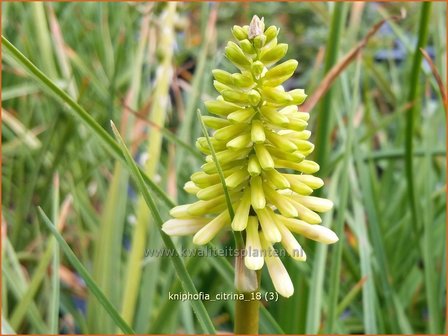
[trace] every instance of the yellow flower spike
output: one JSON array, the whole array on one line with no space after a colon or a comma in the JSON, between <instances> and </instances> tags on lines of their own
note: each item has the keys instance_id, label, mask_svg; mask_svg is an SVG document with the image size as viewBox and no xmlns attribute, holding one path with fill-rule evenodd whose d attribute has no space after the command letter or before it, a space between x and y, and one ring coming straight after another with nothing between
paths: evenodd
<instances>
[{"instance_id":1,"label":"yellow flower spike","mask_svg":"<svg viewBox=\"0 0 448 336\"><path fill-rule=\"evenodd\" d=\"M281 296L290 297L294 291L293 285L285 268L276 254L272 244L279 242L294 259L303 261L307 258L293 234L298 234L321 243L330 244L339 240L329 228L318 224L322 221L318 213L330 210L333 205L331 201L311 196L313 190L322 187L324 182L319 178L312 175L319 170L319 164L306 158L315 148L309 140L311 132L307 130L310 113L300 111L298 106L307 98L303 89L285 90L284 82L294 75L298 65L296 60L282 60L288 49L288 45L278 42L279 29L275 26L265 27L264 20L254 16L250 25L232 27L232 33L236 40L228 43L225 49L226 56L237 68L234 73L216 69L212 71L214 79L213 84L219 94L216 99L204 102L208 112L213 115L201 117L205 125L214 130L210 138L200 137L195 144L206 157L200 171L193 174L185 186L186 191L195 195L199 200L194 203L178 206L169 211L172 218L163 225L163 230L170 235L195 234L193 240L197 244L206 244L222 230L244 231L246 256L237 258L238 273L246 271L252 276L266 264L275 288ZM222 171L232 207L235 212L234 219L230 218L222 185L209 143L213 148ZM257 256L254 251L262 249ZM294 170L287 172L282 169Z\"/></svg>"},{"instance_id":2,"label":"yellow flower spike","mask_svg":"<svg viewBox=\"0 0 448 336\"><path fill-rule=\"evenodd\" d=\"M258 219L254 216L250 216L247 221L246 234L246 255L244 261L247 268L253 270L258 270L262 268L264 263L264 259L258 229Z\"/></svg>"},{"instance_id":3,"label":"yellow flower spike","mask_svg":"<svg viewBox=\"0 0 448 336\"><path fill-rule=\"evenodd\" d=\"M243 231L246 227L248 222L248 218L251 204L251 190L247 187L236 210L234 218L231 224L232 229L235 231Z\"/></svg>"},{"instance_id":4,"label":"yellow flower spike","mask_svg":"<svg viewBox=\"0 0 448 336\"><path fill-rule=\"evenodd\" d=\"M266 206L266 202L263 190L263 185L262 180L260 176L254 176L252 177L251 178L250 184L251 200L251 204L254 209L262 209Z\"/></svg>"},{"instance_id":5,"label":"yellow flower spike","mask_svg":"<svg viewBox=\"0 0 448 336\"><path fill-rule=\"evenodd\" d=\"M194 235L193 239L193 243L199 245L204 245L211 241L216 235L224 226L224 225L229 223L230 219L229 215L228 210L226 210L216 217L202 228Z\"/></svg>"},{"instance_id":6,"label":"yellow flower spike","mask_svg":"<svg viewBox=\"0 0 448 336\"><path fill-rule=\"evenodd\" d=\"M265 262L270 276L273 282L274 287L279 294L287 298L293 295L294 291L294 287L287 271L283 264L277 255L273 247L264 236L262 233L260 236L262 247L265 252Z\"/></svg>"}]
</instances>

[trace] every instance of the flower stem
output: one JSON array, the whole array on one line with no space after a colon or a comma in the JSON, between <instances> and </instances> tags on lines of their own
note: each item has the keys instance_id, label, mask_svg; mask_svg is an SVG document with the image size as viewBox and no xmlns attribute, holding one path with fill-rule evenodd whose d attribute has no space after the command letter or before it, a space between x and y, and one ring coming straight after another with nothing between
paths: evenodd
<instances>
[{"instance_id":1,"label":"flower stem","mask_svg":"<svg viewBox=\"0 0 448 336\"><path fill-rule=\"evenodd\" d=\"M260 303L259 300L255 300L254 297L255 292L251 293L244 293L245 300L237 300L235 308L235 323L234 330L235 334L258 334L259 314Z\"/></svg>"},{"instance_id":2,"label":"flower stem","mask_svg":"<svg viewBox=\"0 0 448 336\"><path fill-rule=\"evenodd\" d=\"M260 278L261 272L257 270L257 279L258 287L255 291L243 293L244 295L244 300L237 300L235 304L235 315L234 334L258 334L259 330L259 319L260 301L257 297L257 293L259 292L260 284Z\"/></svg>"}]
</instances>

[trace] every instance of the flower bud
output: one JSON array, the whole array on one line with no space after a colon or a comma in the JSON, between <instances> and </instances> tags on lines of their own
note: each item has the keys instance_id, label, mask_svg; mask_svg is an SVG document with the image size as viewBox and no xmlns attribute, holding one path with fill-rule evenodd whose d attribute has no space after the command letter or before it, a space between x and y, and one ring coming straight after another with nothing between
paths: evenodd
<instances>
[{"instance_id":1,"label":"flower bud","mask_svg":"<svg viewBox=\"0 0 448 336\"><path fill-rule=\"evenodd\" d=\"M251 199L251 204L254 209L262 209L264 208L266 203L262 185L262 181L260 176L255 176L251 177L250 187Z\"/></svg>"},{"instance_id":2,"label":"flower bud","mask_svg":"<svg viewBox=\"0 0 448 336\"><path fill-rule=\"evenodd\" d=\"M260 120L254 120L252 123L251 134L251 138L252 142L257 143L264 143L266 139L263 126Z\"/></svg>"},{"instance_id":3,"label":"flower bud","mask_svg":"<svg viewBox=\"0 0 448 336\"><path fill-rule=\"evenodd\" d=\"M188 193L192 194L196 194L197 192L201 190L194 182L190 181L188 181L184 186L184 190Z\"/></svg>"},{"instance_id":4,"label":"flower bud","mask_svg":"<svg viewBox=\"0 0 448 336\"><path fill-rule=\"evenodd\" d=\"M249 147L252 145L250 132L245 134L241 135L228 142L227 143L227 147L233 149L240 149Z\"/></svg>"},{"instance_id":5,"label":"flower bud","mask_svg":"<svg viewBox=\"0 0 448 336\"><path fill-rule=\"evenodd\" d=\"M230 123L228 120L220 118L218 118L210 116L202 116L202 119L204 123L206 126L214 129L218 129L230 125Z\"/></svg>"},{"instance_id":6,"label":"flower bud","mask_svg":"<svg viewBox=\"0 0 448 336\"><path fill-rule=\"evenodd\" d=\"M264 19L265 18L260 19L257 15L254 15L250 23L249 27L249 31L248 35L249 39L254 39L255 37L260 35L263 34L265 28Z\"/></svg>"},{"instance_id":7,"label":"flower bud","mask_svg":"<svg viewBox=\"0 0 448 336\"><path fill-rule=\"evenodd\" d=\"M274 169L274 162L270 154L267 150L264 144L255 144L255 150L258 161L262 169L267 170Z\"/></svg>"},{"instance_id":8,"label":"flower bud","mask_svg":"<svg viewBox=\"0 0 448 336\"><path fill-rule=\"evenodd\" d=\"M310 223L311 224L320 224L322 221L319 215L305 206L298 202L293 198L290 197L289 199L292 205L297 209L298 213L298 217L306 222Z\"/></svg>"},{"instance_id":9,"label":"flower bud","mask_svg":"<svg viewBox=\"0 0 448 336\"><path fill-rule=\"evenodd\" d=\"M276 147L284 151L289 152L293 152L297 150L297 146L292 142L287 139L287 138L270 131L267 131L266 134L268 141Z\"/></svg>"},{"instance_id":10,"label":"flower bud","mask_svg":"<svg viewBox=\"0 0 448 336\"><path fill-rule=\"evenodd\" d=\"M194 183L200 187L204 187L219 183L220 182L220 178L218 174L207 174L201 171L192 174L190 178Z\"/></svg>"},{"instance_id":11,"label":"flower bud","mask_svg":"<svg viewBox=\"0 0 448 336\"><path fill-rule=\"evenodd\" d=\"M236 122L241 123L245 123L249 122L256 113L256 111L252 108L246 108L230 113L227 117L227 119Z\"/></svg>"},{"instance_id":12,"label":"flower bud","mask_svg":"<svg viewBox=\"0 0 448 336\"><path fill-rule=\"evenodd\" d=\"M256 176L261 174L261 168L257 158L256 155L251 155L249 158L248 167L248 171L251 176Z\"/></svg>"},{"instance_id":13,"label":"flower bud","mask_svg":"<svg viewBox=\"0 0 448 336\"><path fill-rule=\"evenodd\" d=\"M222 228L229 222L230 218L228 210L226 210L216 217L202 228L194 235L193 239L193 243L199 245L204 245L211 241Z\"/></svg>"},{"instance_id":14,"label":"flower bud","mask_svg":"<svg viewBox=\"0 0 448 336\"><path fill-rule=\"evenodd\" d=\"M297 67L298 63L296 60L289 60L285 62L274 67L267 71L264 77L264 84L270 86L277 86L281 84L292 76Z\"/></svg>"},{"instance_id":15,"label":"flower bud","mask_svg":"<svg viewBox=\"0 0 448 336\"><path fill-rule=\"evenodd\" d=\"M296 195L298 196L294 196L294 199L310 209L319 212L326 212L332 209L333 205L333 202L327 199L311 196L304 196Z\"/></svg>"},{"instance_id":16,"label":"flower bud","mask_svg":"<svg viewBox=\"0 0 448 336\"><path fill-rule=\"evenodd\" d=\"M298 212L297 210L292 203L288 201L288 199L284 196L278 193L267 184L264 184L263 187L264 192L266 197L270 203L274 205L280 212L283 216L290 217L296 217L298 216Z\"/></svg>"},{"instance_id":17,"label":"flower bud","mask_svg":"<svg viewBox=\"0 0 448 336\"><path fill-rule=\"evenodd\" d=\"M265 262L270 276L274 285L275 290L281 295L287 298L293 295L294 291L294 287L285 267L284 266L278 256L274 255L275 253L273 248L265 234L261 234L260 237L262 248L267 251L265 258Z\"/></svg>"},{"instance_id":18,"label":"flower bud","mask_svg":"<svg viewBox=\"0 0 448 336\"><path fill-rule=\"evenodd\" d=\"M245 264L248 269L254 270L258 270L262 268L264 263L263 253L259 235L258 228L258 219L254 216L250 216L247 223L246 232L246 256L244 260Z\"/></svg>"},{"instance_id":19,"label":"flower bud","mask_svg":"<svg viewBox=\"0 0 448 336\"><path fill-rule=\"evenodd\" d=\"M241 27L237 25L234 25L232 29L232 33L234 37L238 40L243 40L248 38L247 32Z\"/></svg>"},{"instance_id":20,"label":"flower bud","mask_svg":"<svg viewBox=\"0 0 448 336\"><path fill-rule=\"evenodd\" d=\"M232 74L232 76L234 80L235 86L237 86L243 89L253 88L251 87L255 86L255 84L252 78L252 75L248 72L244 72L242 73L238 73Z\"/></svg>"},{"instance_id":21,"label":"flower bud","mask_svg":"<svg viewBox=\"0 0 448 336\"><path fill-rule=\"evenodd\" d=\"M259 58L261 62L263 62L267 67L275 63L285 56L286 53L288 49L288 45L286 44L279 44L276 46L262 51Z\"/></svg>"},{"instance_id":22,"label":"flower bud","mask_svg":"<svg viewBox=\"0 0 448 336\"><path fill-rule=\"evenodd\" d=\"M211 71L213 75L216 80L224 84L229 86L233 86L234 84L234 79L231 74L223 70L217 69L215 69Z\"/></svg>"},{"instance_id":23,"label":"flower bud","mask_svg":"<svg viewBox=\"0 0 448 336\"><path fill-rule=\"evenodd\" d=\"M231 224L232 230L237 231L243 231L246 227L247 225L250 208L251 202L251 192L250 188L246 188L240 201L235 213L235 215Z\"/></svg>"},{"instance_id":24,"label":"flower bud","mask_svg":"<svg viewBox=\"0 0 448 336\"><path fill-rule=\"evenodd\" d=\"M226 186L231 190L239 186L249 178L249 177L245 171L243 170L239 170L229 175L225 180Z\"/></svg>"},{"instance_id":25,"label":"flower bud","mask_svg":"<svg viewBox=\"0 0 448 336\"><path fill-rule=\"evenodd\" d=\"M281 243L290 256L295 259L299 261L306 261L306 255L304 251L293 235L285 226L280 219L280 216L276 216L277 220L276 223L279 229L282 238Z\"/></svg>"},{"instance_id":26,"label":"flower bud","mask_svg":"<svg viewBox=\"0 0 448 336\"><path fill-rule=\"evenodd\" d=\"M235 104L224 101L220 101L216 100L214 101L208 101L204 102L204 103L206 107L209 112L218 115L225 116L232 112L233 112L241 108L240 106Z\"/></svg>"},{"instance_id":27,"label":"flower bud","mask_svg":"<svg viewBox=\"0 0 448 336\"><path fill-rule=\"evenodd\" d=\"M246 39L240 41L240 46L244 53L251 55L255 55L256 53L254 47L250 41Z\"/></svg>"},{"instance_id":28,"label":"flower bud","mask_svg":"<svg viewBox=\"0 0 448 336\"><path fill-rule=\"evenodd\" d=\"M278 33L279 33L279 29L275 26L271 25L273 26L268 27L264 33L266 37L266 43L268 43L277 37Z\"/></svg>"},{"instance_id":29,"label":"flower bud","mask_svg":"<svg viewBox=\"0 0 448 336\"><path fill-rule=\"evenodd\" d=\"M287 104L291 103L293 99L289 93L282 91L277 88L268 87L264 87L262 90L264 96L267 102L277 104L275 105L280 105Z\"/></svg>"},{"instance_id":30,"label":"flower bud","mask_svg":"<svg viewBox=\"0 0 448 336\"><path fill-rule=\"evenodd\" d=\"M260 49L265 45L266 40L266 36L263 34L256 36L253 40L253 41L255 48Z\"/></svg>"},{"instance_id":31,"label":"flower bud","mask_svg":"<svg viewBox=\"0 0 448 336\"><path fill-rule=\"evenodd\" d=\"M293 100L292 103L297 105L301 105L305 100L307 96L304 91L303 89L296 89L288 92L290 96L291 96Z\"/></svg>"},{"instance_id":32,"label":"flower bud","mask_svg":"<svg viewBox=\"0 0 448 336\"><path fill-rule=\"evenodd\" d=\"M274 212L268 207L261 209L255 209L258 218L262 229L263 235L265 236L266 240L273 243L281 241L281 235L274 220Z\"/></svg>"},{"instance_id":33,"label":"flower bud","mask_svg":"<svg viewBox=\"0 0 448 336\"><path fill-rule=\"evenodd\" d=\"M239 46L233 42L229 41L227 46L225 49L226 57L237 67L241 69L250 69L251 62L249 60Z\"/></svg>"},{"instance_id":34,"label":"flower bud","mask_svg":"<svg viewBox=\"0 0 448 336\"><path fill-rule=\"evenodd\" d=\"M258 79L262 73L264 68L264 64L258 60L251 65L251 70L254 76Z\"/></svg>"},{"instance_id":35,"label":"flower bud","mask_svg":"<svg viewBox=\"0 0 448 336\"><path fill-rule=\"evenodd\" d=\"M313 224L309 224L301 220L289 218L283 218L282 221L285 226L290 230L294 232L302 235L310 239L326 244L332 244L338 241L339 239L333 231L328 228L321 225Z\"/></svg>"},{"instance_id":36,"label":"flower bud","mask_svg":"<svg viewBox=\"0 0 448 336\"><path fill-rule=\"evenodd\" d=\"M264 174L267 180L268 181L273 184L276 188L281 189L286 189L291 187L290 183L287 178L280 173L275 169L267 171L265 171Z\"/></svg>"},{"instance_id":37,"label":"flower bud","mask_svg":"<svg viewBox=\"0 0 448 336\"><path fill-rule=\"evenodd\" d=\"M261 114L270 122L275 125L285 127L290 123L289 119L285 116L281 114L274 108L270 106L264 106L260 108L260 110Z\"/></svg>"},{"instance_id":38,"label":"flower bud","mask_svg":"<svg viewBox=\"0 0 448 336\"><path fill-rule=\"evenodd\" d=\"M165 222L162 226L162 231L169 235L174 236L180 236L189 235L197 232L211 220L207 218L190 218L188 219L171 219Z\"/></svg>"}]
</instances>

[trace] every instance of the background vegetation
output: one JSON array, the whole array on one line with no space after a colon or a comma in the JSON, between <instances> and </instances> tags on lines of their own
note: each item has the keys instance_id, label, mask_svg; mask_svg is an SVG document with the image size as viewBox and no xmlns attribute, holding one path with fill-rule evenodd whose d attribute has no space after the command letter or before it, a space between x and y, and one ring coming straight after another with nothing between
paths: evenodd
<instances>
[{"instance_id":1,"label":"background vegetation","mask_svg":"<svg viewBox=\"0 0 448 336\"><path fill-rule=\"evenodd\" d=\"M395 3L193 3L189 4L83 3L2 3L2 34L51 80L47 80L3 43L2 52L2 310L3 332L40 333L116 333L124 323L139 333L204 333L204 319L199 323L189 302L168 301L168 292L183 290L169 258L145 258L144 249L164 246L156 224L131 175L136 176L119 157L121 153L113 139L109 121L113 119L132 154L145 172L146 184L163 219L167 219L170 206L190 201L182 186L203 161L193 145L201 130L195 114L198 107L205 113L202 101L217 94L212 87L211 68L233 69L222 55L233 24L247 24L254 13L265 17L266 23L281 26L280 39L290 44L287 57L299 60L299 69L289 85L305 89L309 96L318 91L327 72L362 40L374 23L406 10L406 18L385 23L334 82L330 90L310 111L316 159L322 168L319 174L327 181L323 193L336 204L332 212L324 216L324 223L340 234L340 242L329 247L301 240L308 256L306 264L284 259L297 291L291 299L265 303L260 318L261 333L444 333L446 326L446 160L446 116L439 86L418 47L425 48L442 77L446 75L446 3ZM197 290L210 293L233 292L232 259L191 257L183 260ZM217 331L232 331L234 308L233 301L203 302ZM216 247L233 245L231 234L224 234L214 241ZM263 290L274 290L265 270L261 277ZM55 225L64 239L57 242L46 226ZM191 237L174 240L177 247L192 247ZM92 292L100 288L107 299L99 302ZM93 281L87 282L79 264L83 265ZM105 307L120 314L123 318L107 314ZM38 205L46 212L47 221L39 214ZM78 259L69 258L69 246ZM56 86L68 93L62 97Z\"/></svg>"}]
</instances>

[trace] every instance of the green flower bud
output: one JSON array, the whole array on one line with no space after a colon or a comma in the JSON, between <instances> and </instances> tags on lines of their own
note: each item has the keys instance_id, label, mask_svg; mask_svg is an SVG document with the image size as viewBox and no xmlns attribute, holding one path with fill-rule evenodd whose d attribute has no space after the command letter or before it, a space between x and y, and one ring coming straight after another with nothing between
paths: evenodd
<instances>
[{"instance_id":1,"label":"green flower bud","mask_svg":"<svg viewBox=\"0 0 448 336\"><path fill-rule=\"evenodd\" d=\"M216 101L208 101L204 102L204 103L206 107L209 112L218 115L225 116L232 112L233 112L242 108L238 105L224 101L214 100Z\"/></svg>"},{"instance_id":2,"label":"green flower bud","mask_svg":"<svg viewBox=\"0 0 448 336\"><path fill-rule=\"evenodd\" d=\"M238 40L243 40L248 38L247 31L241 27L237 25L234 25L232 29L232 33L234 37Z\"/></svg>"},{"instance_id":3,"label":"green flower bud","mask_svg":"<svg viewBox=\"0 0 448 336\"><path fill-rule=\"evenodd\" d=\"M264 85L271 86L275 87L281 84L292 76L297 67L298 63L296 60L289 60L274 67L267 71L264 77Z\"/></svg>"},{"instance_id":4,"label":"green flower bud","mask_svg":"<svg viewBox=\"0 0 448 336\"><path fill-rule=\"evenodd\" d=\"M334 243L339 239L331 230L318 224L322 221L318 213L330 210L334 203L326 199L310 196L314 190L323 186L323 180L312 175L320 169L318 164L305 158L314 150L314 146L309 140L311 133L307 130L309 114L298 110L298 106L304 102L306 95L303 90L297 89L286 92L281 83L293 76L298 64L294 59L275 65L287 52L287 44L277 44L278 27L271 26L265 30L264 21L255 16L249 26L234 26L232 32L239 44L228 42L225 52L226 56L240 71L234 74L218 69L213 70L214 86L220 94L215 100L204 102L207 110L218 117L204 116L203 123L214 130L210 140L223 174L235 216L231 219L228 211L223 186L206 137L197 138L196 147L206 155L201 171L194 173L184 187L187 192L195 195L199 200L195 203L177 206L170 211L172 218L161 227L167 234L178 235L194 234L193 242L197 244L206 244L221 230L228 227L235 231L245 231L246 249L257 249L264 248L273 251L272 243L280 242L295 260L306 261L306 256L292 232L326 244ZM239 261L239 267L246 267L250 271L261 269L265 263L275 288L282 296L289 297L295 292L292 283L280 259L276 255L258 256L249 255ZM281 169L287 169L295 171L286 173Z\"/></svg>"},{"instance_id":5,"label":"green flower bud","mask_svg":"<svg viewBox=\"0 0 448 336\"><path fill-rule=\"evenodd\" d=\"M245 123L249 122L256 113L256 112L253 108L249 107L249 108L242 109L231 113L227 116L228 120L240 123Z\"/></svg>"},{"instance_id":6,"label":"green flower bud","mask_svg":"<svg viewBox=\"0 0 448 336\"><path fill-rule=\"evenodd\" d=\"M233 86L234 84L234 79L231 74L223 70L217 69L215 69L211 71L213 75L216 80L224 84L229 86Z\"/></svg>"},{"instance_id":7,"label":"green flower bud","mask_svg":"<svg viewBox=\"0 0 448 336\"><path fill-rule=\"evenodd\" d=\"M278 32L279 34L279 29L275 26L271 25L273 26L268 27L264 33L266 37L266 43L268 43L272 41L273 39L277 38Z\"/></svg>"},{"instance_id":8,"label":"green flower bud","mask_svg":"<svg viewBox=\"0 0 448 336\"><path fill-rule=\"evenodd\" d=\"M226 56L234 65L240 69L250 69L251 62L250 61L245 55L244 53L238 45L233 42L229 41L227 46L225 49Z\"/></svg>"},{"instance_id":9,"label":"green flower bud","mask_svg":"<svg viewBox=\"0 0 448 336\"><path fill-rule=\"evenodd\" d=\"M258 61L257 61L253 63L251 67L251 70L254 76L254 77L258 79L261 75L263 71L264 67L264 64L262 62Z\"/></svg>"},{"instance_id":10,"label":"green flower bud","mask_svg":"<svg viewBox=\"0 0 448 336\"><path fill-rule=\"evenodd\" d=\"M253 80L252 76L250 72L244 72L242 73L236 73L231 76L235 79L234 80L235 86L239 87L243 89L253 88L256 84Z\"/></svg>"},{"instance_id":11,"label":"green flower bud","mask_svg":"<svg viewBox=\"0 0 448 336\"><path fill-rule=\"evenodd\" d=\"M252 122L251 134L251 138L252 142L257 143L264 143L266 139L265 133L264 132L264 128L261 122L262 121L256 120Z\"/></svg>"},{"instance_id":12,"label":"green flower bud","mask_svg":"<svg viewBox=\"0 0 448 336\"><path fill-rule=\"evenodd\" d=\"M240 46L244 53L251 55L255 55L256 53L256 51L254 47L250 41L246 39L245 39L241 41L240 42Z\"/></svg>"},{"instance_id":13,"label":"green flower bud","mask_svg":"<svg viewBox=\"0 0 448 336\"><path fill-rule=\"evenodd\" d=\"M293 100L292 103L297 105L301 105L305 100L307 96L302 89L296 89L288 92L290 96L291 96Z\"/></svg>"},{"instance_id":14,"label":"green flower bud","mask_svg":"<svg viewBox=\"0 0 448 336\"><path fill-rule=\"evenodd\" d=\"M251 176L256 176L261 174L261 167L256 156L257 155L251 155L249 158L248 167L248 171Z\"/></svg>"},{"instance_id":15,"label":"green flower bud","mask_svg":"<svg viewBox=\"0 0 448 336\"><path fill-rule=\"evenodd\" d=\"M278 45L272 48L268 48L264 50L260 53L260 61L264 63L267 67L275 63L284 57L288 49L288 45L286 44L278 44Z\"/></svg>"},{"instance_id":16,"label":"green flower bud","mask_svg":"<svg viewBox=\"0 0 448 336\"><path fill-rule=\"evenodd\" d=\"M263 190L263 185L262 180L260 176L253 176L252 178L251 176L250 188L251 200L251 204L254 209L261 209L265 208L266 202Z\"/></svg>"},{"instance_id":17,"label":"green flower bud","mask_svg":"<svg viewBox=\"0 0 448 336\"><path fill-rule=\"evenodd\" d=\"M253 40L253 41L255 48L260 49L265 45L266 40L266 36L263 34L256 36Z\"/></svg>"}]
</instances>

